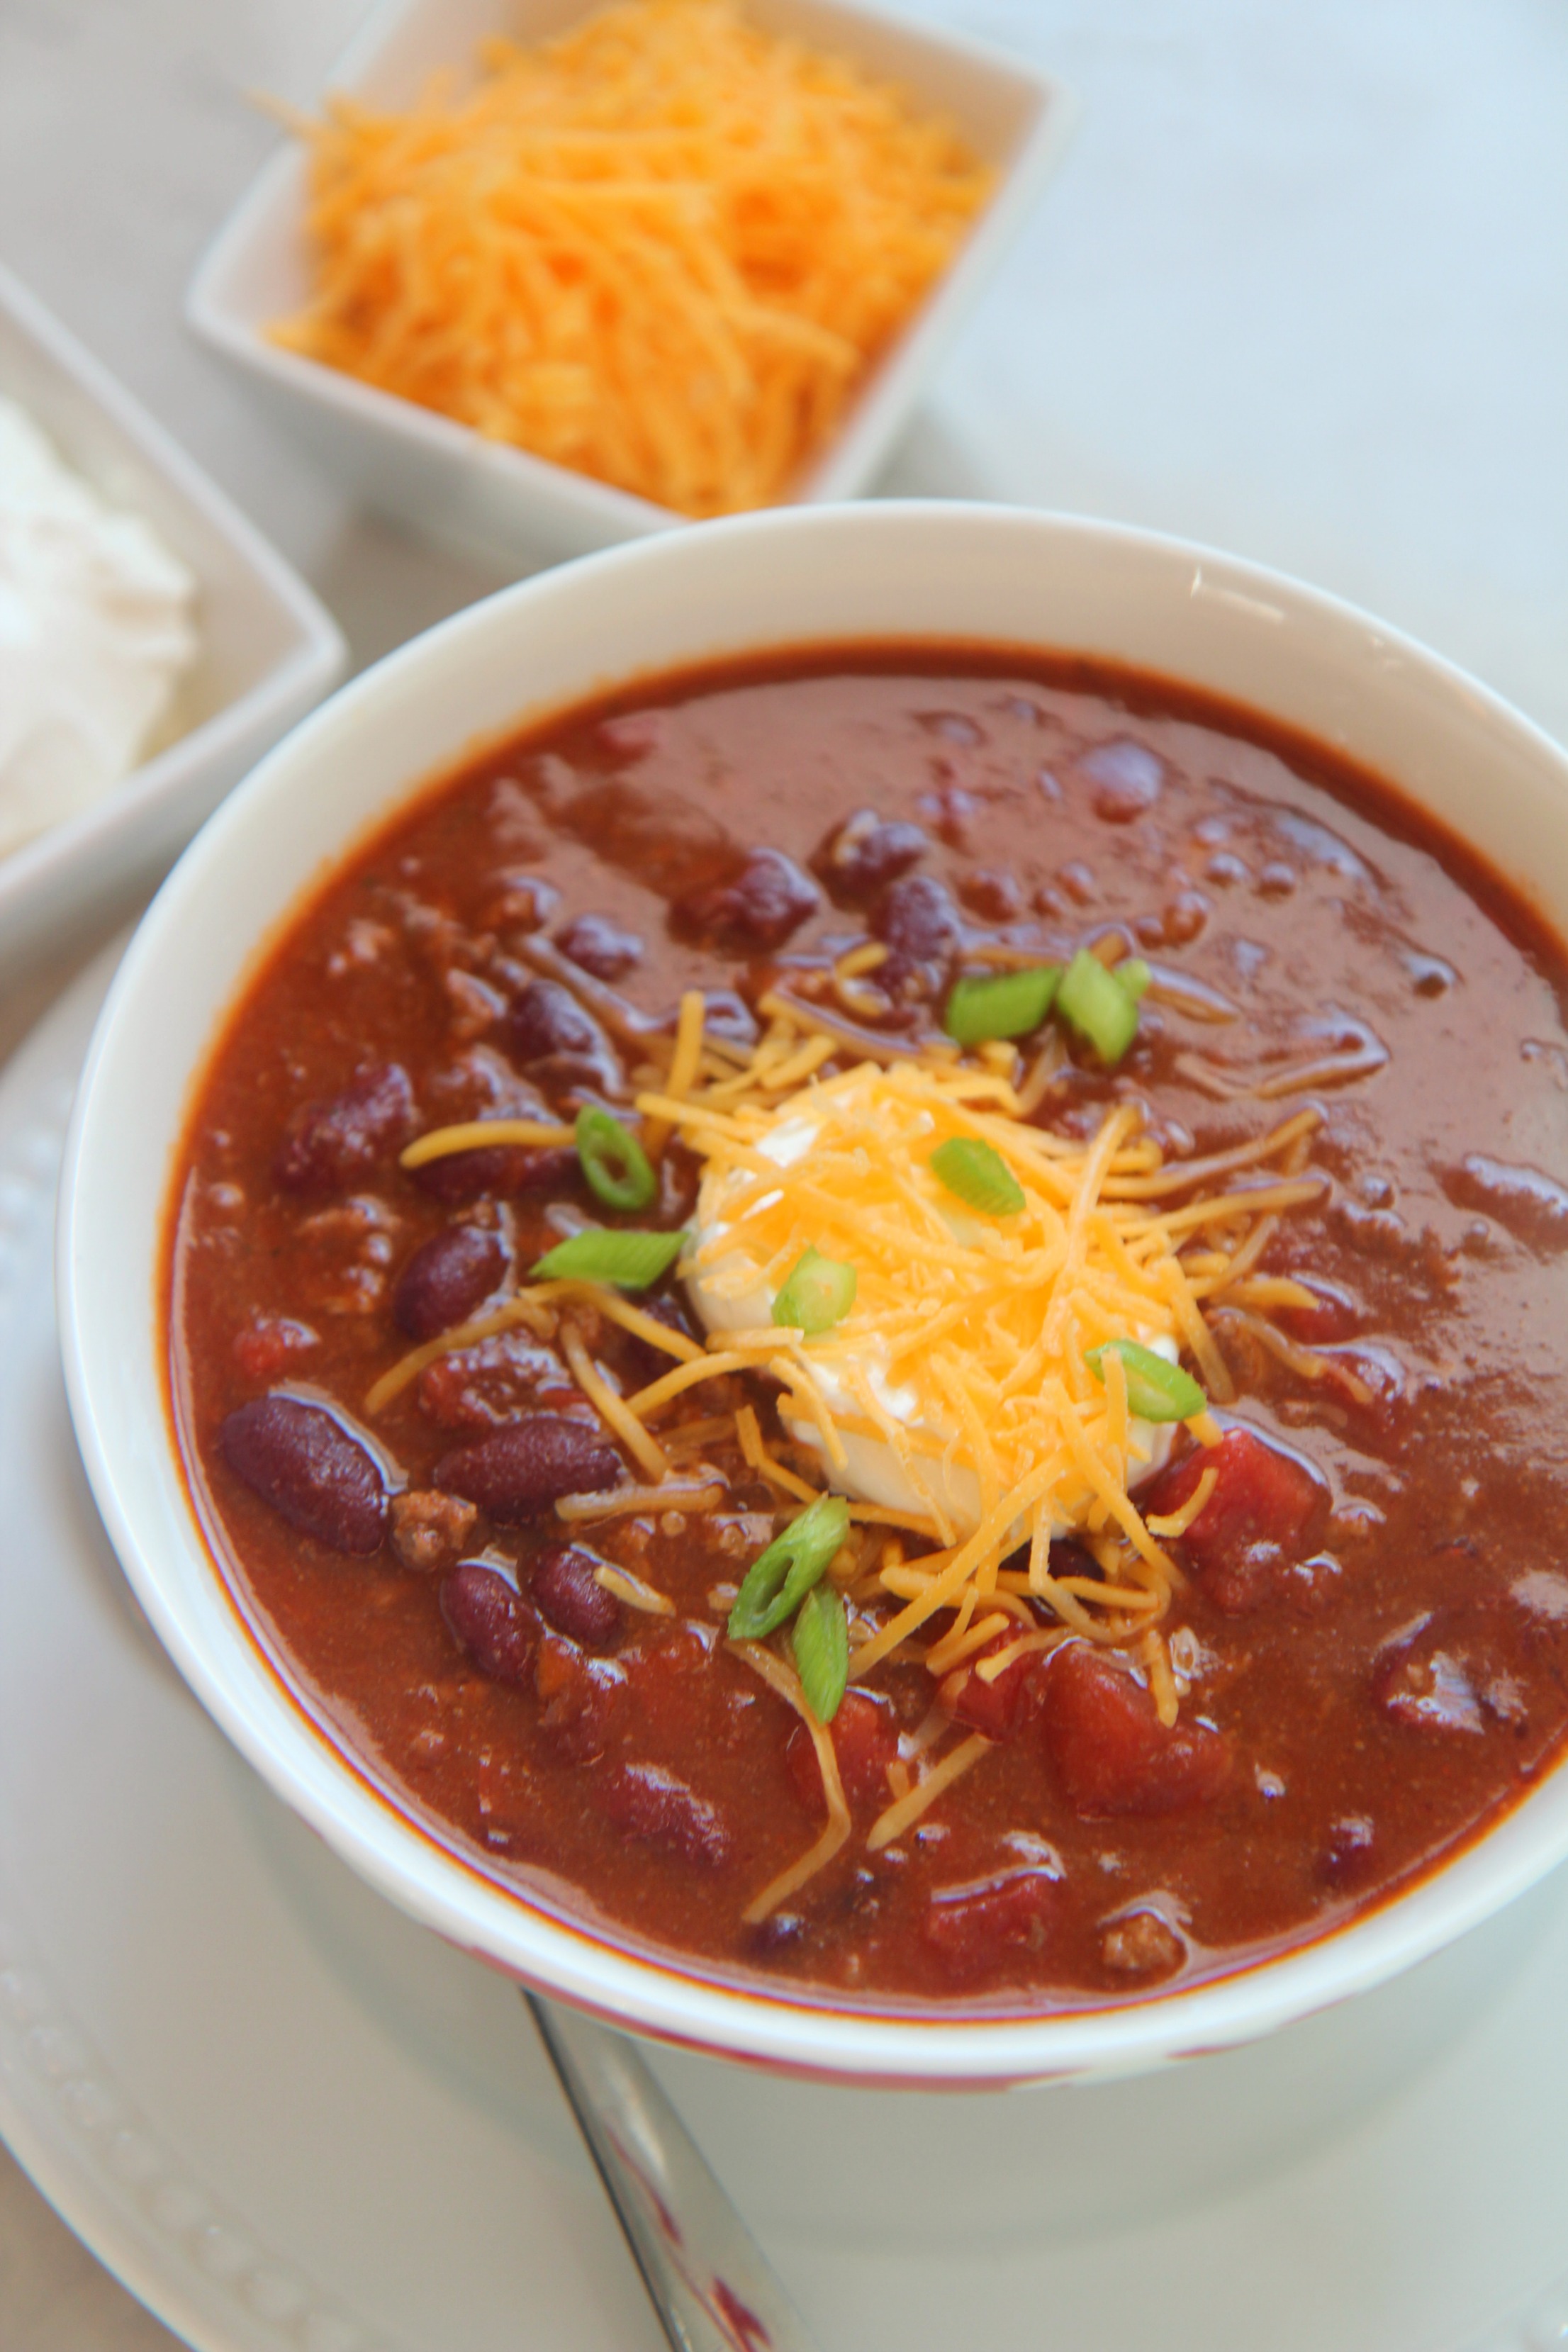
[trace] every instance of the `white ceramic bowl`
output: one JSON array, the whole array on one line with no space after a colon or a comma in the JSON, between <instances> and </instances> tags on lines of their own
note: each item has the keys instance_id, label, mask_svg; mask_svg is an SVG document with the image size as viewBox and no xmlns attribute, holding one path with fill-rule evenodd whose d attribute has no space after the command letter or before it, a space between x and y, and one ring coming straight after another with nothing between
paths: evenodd
<instances>
[{"instance_id":1,"label":"white ceramic bowl","mask_svg":"<svg viewBox=\"0 0 1568 2352\"><path fill-rule=\"evenodd\" d=\"M785 509L629 545L514 587L447 622L347 688L267 759L191 847L144 919L105 1006L80 1084L63 1179L58 1280L70 1407L100 1509L146 1611L193 1688L266 1779L363 1875L412 1914L506 1970L642 2031L785 2068L886 2081L974 2084L1131 2073L1177 2055L1239 2043L1383 1982L1498 1910L1568 1853L1568 1772L1557 1769L1489 1833L1409 1893L1333 1936L1216 1983L1093 2013L989 2022L875 2019L762 1992L721 1990L542 1916L440 1850L369 1790L288 1697L242 1628L198 1531L161 1407L163 1338L155 1275L174 1150L189 1097L225 1013L305 887L468 742L641 672L794 642L921 635L1021 643L1113 657L1233 698L1302 730L1390 777L1466 836L1568 930L1568 758L1522 719L1436 657L1345 605L1273 575L1178 542L1100 524L984 507L888 504L826 510Z\"/></svg>"},{"instance_id":2,"label":"white ceramic bowl","mask_svg":"<svg viewBox=\"0 0 1568 2352\"><path fill-rule=\"evenodd\" d=\"M15 984L30 966L57 953L80 927L106 923L140 902L222 796L342 674L346 647L333 621L300 578L126 392L10 274L0 268L0 393L26 407L66 460L112 504L143 515L188 565L198 582L199 656L179 689L175 737L95 804L0 859L0 987Z\"/></svg>"},{"instance_id":3,"label":"white ceramic bowl","mask_svg":"<svg viewBox=\"0 0 1568 2352\"><path fill-rule=\"evenodd\" d=\"M303 156L291 147L268 163L205 254L187 295L187 320L196 333L237 367L360 499L457 552L520 572L552 557L578 554L684 522L674 511L531 455L269 342L268 323L302 307L310 285ZM911 26L850 0L748 0L750 14L766 27L849 56L955 121L975 152L999 173L995 193L954 261L868 379L834 440L799 483L796 500L815 504L860 494L1026 217L1069 132L1073 104L1057 80L967 39ZM381 106L406 106L438 68L469 74L479 43L500 31L526 42L548 37L590 13L598 0L383 0L330 78L328 88Z\"/></svg>"}]
</instances>

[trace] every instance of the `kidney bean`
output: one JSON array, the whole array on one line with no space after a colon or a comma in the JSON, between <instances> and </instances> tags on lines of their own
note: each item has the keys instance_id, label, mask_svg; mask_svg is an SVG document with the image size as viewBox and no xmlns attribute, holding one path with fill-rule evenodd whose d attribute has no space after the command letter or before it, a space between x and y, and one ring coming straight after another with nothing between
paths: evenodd
<instances>
[{"instance_id":1,"label":"kidney bean","mask_svg":"<svg viewBox=\"0 0 1568 2352\"><path fill-rule=\"evenodd\" d=\"M460 1562L443 1580L438 1594L441 1612L453 1636L488 1678L516 1686L527 1683L537 1643L538 1628L532 1612L503 1573L480 1560Z\"/></svg>"},{"instance_id":2,"label":"kidney bean","mask_svg":"<svg viewBox=\"0 0 1568 2352\"><path fill-rule=\"evenodd\" d=\"M646 1385L673 1369L675 1360L668 1353L637 1336L607 1327L595 1345L634 1388ZM645 1295L637 1301L645 1315L691 1340L696 1337L691 1318L674 1297L649 1297Z\"/></svg>"},{"instance_id":3,"label":"kidney bean","mask_svg":"<svg viewBox=\"0 0 1568 2352\"><path fill-rule=\"evenodd\" d=\"M1354 1335L1360 1322L1360 1312L1353 1294L1342 1284L1320 1276L1308 1276L1296 1270L1291 1276L1312 1293L1312 1306L1291 1305L1277 1310L1278 1318L1294 1337L1311 1348L1342 1342Z\"/></svg>"},{"instance_id":4,"label":"kidney bean","mask_svg":"<svg viewBox=\"0 0 1568 2352\"><path fill-rule=\"evenodd\" d=\"M1096 786L1093 800L1095 814L1104 822L1126 824L1152 807L1159 795L1165 772L1163 761L1146 746L1126 740L1117 740L1098 745L1077 763Z\"/></svg>"},{"instance_id":5,"label":"kidney bean","mask_svg":"<svg viewBox=\"0 0 1568 2352\"><path fill-rule=\"evenodd\" d=\"M585 1546L569 1544L546 1548L534 1561L530 1590L535 1607L557 1629L588 1649L606 1648L619 1632L623 1617L621 1602L597 1581L595 1571L601 1564L599 1557Z\"/></svg>"},{"instance_id":6,"label":"kidney bean","mask_svg":"<svg viewBox=\"0 0 1568 2352\"><path fill-rule=\"evenodd\" d=\"M813 854L810 863L835 899L847 902L867 898L908 872L930 848L928 837L920 826L904 820L883 821L876 810L862 807L826 836Z\"/></svg>"},{"instance_id":7,"label":"kidney bean","mask_svg":"<svg viewBox=\"0 0 1568 2352\"><path fill-rule=\"evenodd\" d=\"M381 1470L371 1454L323 1408L292 1397L274 1394L250 1401L227 1416L219 1430L219 1442L229 1468L297 1529L331 1550L360 1557L374 1552L382 1542L388 1507Z\"/></svg>"},{"instance_id":8,"label":"kidney bean","mask_svg":"<svg viewBox=\"0 0 1568 2352\"><path fill-rule=\"evenodd\" d=\"M619 1455L583 1423L559 1416L539 1414L499 1429L493 1434L443 1455L435 1465L433 1484L478 1504L491 1518L506 1523L524 1522L565 1494L600 1491L616 1483L622 1467Z\"/></svg>"},{"instance_id":9,"label":"kidney bean","mask_svg":"<svg viewBox=\"0 0 1568 2352\"><path fill-rule=\"evenodd\" d=\"M513 1061L523 1066L562 1054L592 1058L610 1049L604 1031L562 983L541 977L531 982L511 1006L505 1026L505 1044Z\"/></svg>"},{"instance_id":10,"label":"kidney bean","mask_svg":"<svg viewBox=\"0 0 1568 2352\"><path fill-rule=\"evenodd\" d=\"M733 1841L721 1811L662 1766L630 1762L603 1779L596 1789L599 1803L611 1822L626 1835L651 1844L697 1867L720 1868L728 1861Z\"/></svg>"},{"instance_id":11,"label":"kidney bean","mask_svg":"<svg viewBox=\"0 0 1568 2352\"><path fill-rule=\"evenodd\" d=\"M1388 1718L1405 1728L1440 1734L1478 1734L1501 1723L1520 1731L1528 1727L1529 1710L1523 1688L1500 1660L1501 1624L1490 1600L1429 1613L1384 1651L1373 1676L1373 1698Z\"/></svg>"},{"instance_id":12,"label":"kidney bean","mask_svg":"<svg viewBox=\"0 0 1568 2352\"><path fill-rule=\"evenodd\" d=\"M763 846L749 853L736 872L724 881L692 893L677 902L672 911L678 926L708 940L743 951L763 952L778 947L818 909L820 897L814 884L794 861L777 850Z\"/></svg>"},{"instance_id":13,"label":"kidney bean","mask_svg":"<svg viewBox=\"0 0 1568 2352\"><path fill-rule=\"evenodd\" d=\"M416 1249L404 1268L393 1295L392 1312L398 1328L416 1341L423 1342L463 1321L500 1286L508 1267L508 1253L499 1234L479 1226L454 1223Z\"/></svg>"},{"instance_id":14,"label":"kidney bean","mask_svg":"<svg viewBox=\"0 0 1568 2352\"><path fill-rule=\"evenodd\" d=\"M1375 1822L1365 1814L1346 1814L1331 1822L1327 1841L1318 1858L1315 1872L1323 1884L1351 1892L1372 1877L1378 1858Z\"/></svg>"},{"instance_id":15,"label":"kidney bean","mask_svg":"<svg viewBox=\"0 0 1568 2352\"><path fill-rule=\"evenodd\" d=\"M340 1094L304 1105L292 1117L273 1163L276 1181L287 1191L319 1192L341 1190L365 1178L411 1138L416 1118L412 1086L405 1069L391 1062L364 1069Z\"/></svg>"},{"instance_id":16,"label":"kidney bean","mask_svg":"<svg viewBox=\"0 0 1568 2352\"><path fill-rule=\"evenodd\" d=\"M603 981L613 982L640 961L646 950L643 939L606 916L590 912L575 917L556 934L556 944L563 954L584 970Z\"/></svg>"},{"instance_id":17,"label":"kidney bean","mask_svg":"<svg viewBox=\"0 0 1568 2352\"><path fill-rule=\"evenodd\" d=\"M1025 911L1024 893L1015 876L1004 870L979 868L965 874L958 883L959 895L967 909L984 921L1001 923L1016 920Z\"/></svg>"},{"instance_id":18,"label":"kidney bean","mask_svg":"<svg viewBox=\"0 0 1568 2352\"><path fill-rule=\"evenodd\" d=\"M757 1021L744 999L732 990L710 988L705 991L705 1031L710 1034L741 1045L755 1045L759 1034ZM679 1024L679 1010L677 1006L658 1024L660 1034L674 1034Z\"/></svg>"},{"instance_id":19,"label":"kidney bean","mask_svg":"<svg viewBox=\"0 0 1568 2352\"><path fill-rule=\"evenodd\" d=\"M576 1178L579 1163L574 1147L533 1149L500 1146L480 1148L428 1162L413 1172L415 1183L447 1206L466 1206L482 1198L510 1197L524 1191L558 1188Z\"/></svg>"},{"instance_id":20,"label":"kidney bean","mask_svg":"<svg viewBox=\"0 0 1568 2352\"><path fill-rule=\"evenodd\" d=\"M495 1334L469 1347L445 1354L425 1367L417 1378L419 1409L443 1428L478 1433L510 1425L538 1405L542 1393L553 1391L562 1402L578 1393L559 1356L518 1329Z\"/></svg>"},{"instance_id":21,"label":"kidney bean","mask_svg":"<svg viewBox=\"0 0 1568 2352\"><path fill-rule=\"evenodd\" d=\"M892 884L881 898L869 926L894 953L919 962L941 962L950 958L961 941L963 929L958 911L945 885L931 876L912 875Z\"/></svg>"},{"instance_id":22,"label":"kidney bean","mask_svg":"<svg viewBox=\"0 0 1568 2352\"><path fill-rule=\"evenodd\" d=\"M1231 1776L1233 1747L1228 1738L1203 1725L1162 1726L1152 1696L1125 1671L1076 1641L1053 1654L1042 1677L1044 1744L1068 1801L1081 1818L1161 1815L1201 1805L1219 1796Z\"/></svg>"},{"instance_id":23,"label":"kidney bean","mask_svg":"<svg viewBox=\"0 0 1568 2352\"><path fill-rule=\"evenodd\" d=\"M1060 1880L1041 1868L1027 1868L999 1874L991 1879L939 1889L929 1900L921 1922L921 1938L954 1982L972 1981L991 1972L1008 1951L1039 1950L1060 1900Z\"/></svg>"}]
</instances>

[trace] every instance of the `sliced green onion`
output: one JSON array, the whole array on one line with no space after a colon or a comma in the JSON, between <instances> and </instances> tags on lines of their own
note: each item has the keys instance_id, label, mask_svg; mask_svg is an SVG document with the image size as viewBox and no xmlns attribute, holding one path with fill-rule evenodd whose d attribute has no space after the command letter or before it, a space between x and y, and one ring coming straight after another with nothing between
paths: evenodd
<instances>
[{"instance_id":1,"label":"sliced green onion","mask_svg":"<svg viewBox=\"0 0 1568 2352\"><path fill-rule=\"evenodd\" d=\"M948 1034L964 1045L1023 1035L1037 1028L1050 1012L1062 974L1062 966L1052 964L1020 969L994 975L960 978L949 994L942 1022Z\"/></svg>"},{"instance_id":2,"label":"sliced green onion","mask_svg":"<svg viewBox=\"0 0 1568 2352\"><path fill-rule=\"evenodd\" d=\"M792 1638L795 1663L806 1701L819 1724L830 1724L844 1696L847 1679L848 1639L847 1613L841 1595L829 1584L820 1583L806 1594L795 1620Z\"/></svg>"},{"instance_id":3,"label":"sliced green onion","mask_svg":"<svg viewBox=\"0 0 1568 2352\"><path fill-rule=\"evenodd\" d=\"M828 1563L844 1541L850 1527L847 1504L837 1496L820 1496L752 1563L731 1611L726 1628L731 1640L763 1639L788 1619L825 1572Z\"/></svg>"},{"instance_id":4,"label":"sliced green onion","mask_svg":"<svg viewBox=\"0 0 1568 2352\"><path fill-rule=\"evenodd\" d=\"M851 1265L831 1259L809 1246L794 1266L776 1297L771 1314L774 1326L797 1328L809 1337L825 1332L843 1319L854 1304L858 1286L857 1269Z\"/></svg>"},{"instance_id":5,"label":"sliced green onion","mask_svg":"<svg viewBox=\"0 0 1568 2352\"><path fill-rule=\"evenodd\" d=\"M1025 1195L1007 1165L993 1147L976 1138L952 1138L932 1154L929 1164L943 1186L973 1209L991 1216L1015 1214L1025 1207Z\"/></svg>"},{"instance_id":6,"label":"sliced green onion","mask_svg":"<svg viewBox=\"0 0 1568 2352\"><path fill-rule=\"evenodd\" d=\"M1057 995L1056 1013L1094 1047L1107 1066L1120 1062L1136 1035L1139 1016L1137 996L1088 950L1079 950L1065 971Z\"/></svg>"},{"instance_id":7,"label":"sliced green onion","mask_svg":"<svg viewBox=\"0 0 1568 2352\"><path fill-rule=\"evenodd\" d=\"M1133 999L1135 1003L1141 1001L1152 983L1152 974L1147 961L1138 958L1128 958L1114 967L1113 975Z\"/></svg>"},{"instance_id":8,"label":"sliced green onion","mask_svg":"<svg viewBox=\"0 0 1568 2352\"><path fill-rule=\"evenodd\" d=\"M595 1195L607 1208L631 1213L647 1207L657 1195L658 1180L637 1139L605 1109L587 1105L577 1115L574 1132L576 1150L584 1178Z\"/></svg>"},{"instance_id":9,"label":"sliced green onion","mask_svg":"<svg viewBox=\"0 0 1568 2352\"><path fill-rule=\"evenodd\" d=\"M544 1255L531 1268L532 1276L542 1278L571 1278L606 1283L626 1289L644 1289L659 1278L679 1255L688 1238L685 1231L661 1232L590 1228L573 1235Z\"/></svg>"},{"instance_id":10,"label":"sliced green onion","mask_svg":"<svg viewBox=\"0 0 1568 2352\"><path fill-rule=\"evenodd\" d=\"M1109 1341L1087 1352L1085 1360L1095 1377L1104 1382L1103 1358L1111 1351L1120 1357L1124 1367L1129 1411L1137 1418L1154 1423L1184 1421L1206 1410L1207 1399L1202 1388L1184 1370L1147 1348L1129 1339Z\"/></svg>"}]
</instances>

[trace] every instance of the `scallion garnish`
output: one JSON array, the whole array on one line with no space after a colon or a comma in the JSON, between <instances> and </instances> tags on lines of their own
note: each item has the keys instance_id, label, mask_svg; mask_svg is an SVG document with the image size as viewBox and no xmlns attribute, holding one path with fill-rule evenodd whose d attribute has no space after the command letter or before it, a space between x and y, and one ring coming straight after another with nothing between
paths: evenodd
<instances>
[{"instance_id":1,"label":"scallion garnish","mask_svg":"<svg viewBox=\"0 0 1568 2352\"><path fill-rule=\"evenodd\" d=\"M1119 1062L1133 1041L1139 1025L1138 994L1087 949L1079 950L1063 973L1055 1002L1058 1015L1090 1044L1108 1066Z\"/></svg>"},{"instance_id":2,"label":"scallion garnish","mask_svg":"<svg viewBox=\"0 0 1568 2352\"><path fill-rule=\"evenodd\" d=\"M830 1584L819 1583L805 1595L795 1619L792 1637L795 1664L806 1701L818 1722L826 1726L832 1721L844 1696L847 1677L848 1641L847 1614L841 1595Z\"/></svg>"},{"instance_id":3,"label":"scallion garnish","mask_svg":"<svg viewBox=\"0 0 1568 2352\"><path fill-rule=\"evenodd\" d=\"M1153 1351L1129 1338L1109 1341L1088 1351L1085 1360L1096 1379L1104 1381L1103 1358L1110 1352L1119 1356L1124 1368L1129 1411L1136 1417L1151 1423L1183 1422L1206 1410L1205 1392L1189 1374Z\"/></svg>"},{"instance_id":4,"label":"scallion garnish","mask_svg":"<svg viewBox=\"0 0 1568 2352\"><path fill-rule=\"evenodd\" d=\"M552 1249L531 1269L535 1278L571 1278L601 1282L628 1290L645 1289L665 1273L685 1245L685 1231L661 1232L590 1228L573 1235Z\"/></svg>"},{"instance_id":5,"label":"scallion garnish","mask_svg":"<svg viewBox=\"0 0 1568 2352\"><path fill-rule=\"evenodd\" d=\"M821 1496L795 1518L751 1565L726 1622L731 1639L762 1640L787 1620L825 1572L828 1563L844 1541L850 1525L847 1504L837 1496Z\"/></svg>"},{"instance_id":6,"label":"scallion garnish","mask_svg":"<svg viewBox=\"0 0 1568 2352\"><path fill-rule=\"evenodd\" d=\"M1024 1192L1001 1156L993 1147L976 1138L952 1138L931 1155L930 1165L942 1185L970 1207L990 1216L1015 1214L1026 1206Z\"/></svg>"},{"instance_id":7,"label":"scallion garnish","mask_svg":"<svg viewBox=\"0 0 1568 2352\"><path fill-rule=\"evenodd\" d=\"M842 1320L853 1306L858 1287L858 1273L852 1265L831 1259L809 1246L791 1271L777 1295L771 1313L773 1325L798 1328L808 1336L822 1334Z\"/></svg>"},{"instance_id":8,"label":"scallion garnish","mask_svg":"<svg viewBox=\"0 0 1568 2352\"><path fill-rule=\"evenodd\" d=\"M576 1150L584 1178L595 1195L606 1208L633 1213L647 1207L657 1196L658 1180L637 1139L607 1111L596 1106L584 1106L578 1114L574 1130Z\"/></svg>"},{"instance_id":9,"label":"scallion garnish","mask_svg":"<svg viewBox=\"0 0 1568 2352\"><path fill-rule=\"evenodd\" d=\"M1151 985L1152 975L1149 963L1139 958L1127 958L1113 968L1113 975L1135 1002L1140 1002Z\"/></svg>"},{"instance_id":10,"label":"scallion garnish","mask_svg":"<svg viewBox=\"0 0 1568 2352\"><path fill-rule=\"evenodd\" d=\"M942 1023L948 1034L963 1045L1025 1035L1039 1026L1051 1009L1062 975L1062 966L1051 964L1024 968L994 975L964 977L956 982L948 997Z\"/></svg>"}]
</instances>

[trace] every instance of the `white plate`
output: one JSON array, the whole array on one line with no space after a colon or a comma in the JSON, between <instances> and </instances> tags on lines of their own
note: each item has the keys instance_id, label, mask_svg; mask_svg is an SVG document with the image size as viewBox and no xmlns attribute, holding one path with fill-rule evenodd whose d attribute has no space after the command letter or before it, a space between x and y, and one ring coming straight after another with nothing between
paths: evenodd
<instances>
[{"instance_id":1,"label":"white plate","mask_svg":"<svg viewBox=\"0 0 1568 2352\"><path fill-rule=\"evenodd\" d=\"M95 803L0 859L0 985L8 986L94 922L102 928L140 904L223 795L341 677L347 654L339 628L299 576L122 387L15 278L0 267L0 392L26 406L65 459L110 503L144 516L191 569L198 583L199 657L178 691L178 734Z\"/></svg>"},{"instance_id":2,"label":"white plate","mask_svg":"<svg viewBox=\"0 0 1568 2352\"><path fill-rule=\"evenodd\" d=\"M519 572L547 557L578 554L680 523L672 510L505 444L270 342L268 324L301 308L310 291L304 156L292 145L275 156L208 248L189 290L185 315L194 331L233 364L358 497L447 548ZM947 114L997 177L995 190L958 254L871 373L833 438L792 492L804 504L860 495L1026 220L1065 144L1077 109L1062 84L1028 63L942 28L911 24L858 0L752 0L752 14L768 29L854 58L877 77L898 81L923 106ZM588 13L589 0L382 0L329 79L329 88L378 107L408 106L438 68L469 74L480 42L499 32L526 42L548 37Z\"/></svg>"},{"instance_id":3,"label":"white plate","mask_svg":"<svg viewBox=\"0 0 1568 2352\"><path fill-rule=\"evenodd\" d=\"M511 1988L380 1902L266 1791L186 1692L136 1613L90 1505L71 1440L56 1353L50 1276L51 1192L73 1081L110 970L103 960L69 992L0 1082L0 2129L31 2175L110 2269L203 2352L655 2352L660 2339ZM664 2053L656 2061L829 2352L926 2352L982 2343L994 2352L1541 2352L1568 2337L1568 2045L1561 1989L1568 1969L1568 1887L1561 1878L1433 1965L1467 2000L1461 2027L1420 2063L1400 2043L1418 1974L1381 1993L1381 2043L1361 2115L1209 2199L1184 2202L1179 2177L1159 2217L1137 2196L1091 2215L1046 2185L1064 2143L1135 2139L1196 2070L1133 2084L984 2098L879 2095L777 2083ZM1303 2138L1311 2084L1279 2071L1283 2038L1208 2065L1272 2069L1284 2144Z\"/></svg>"}]
</instances>

